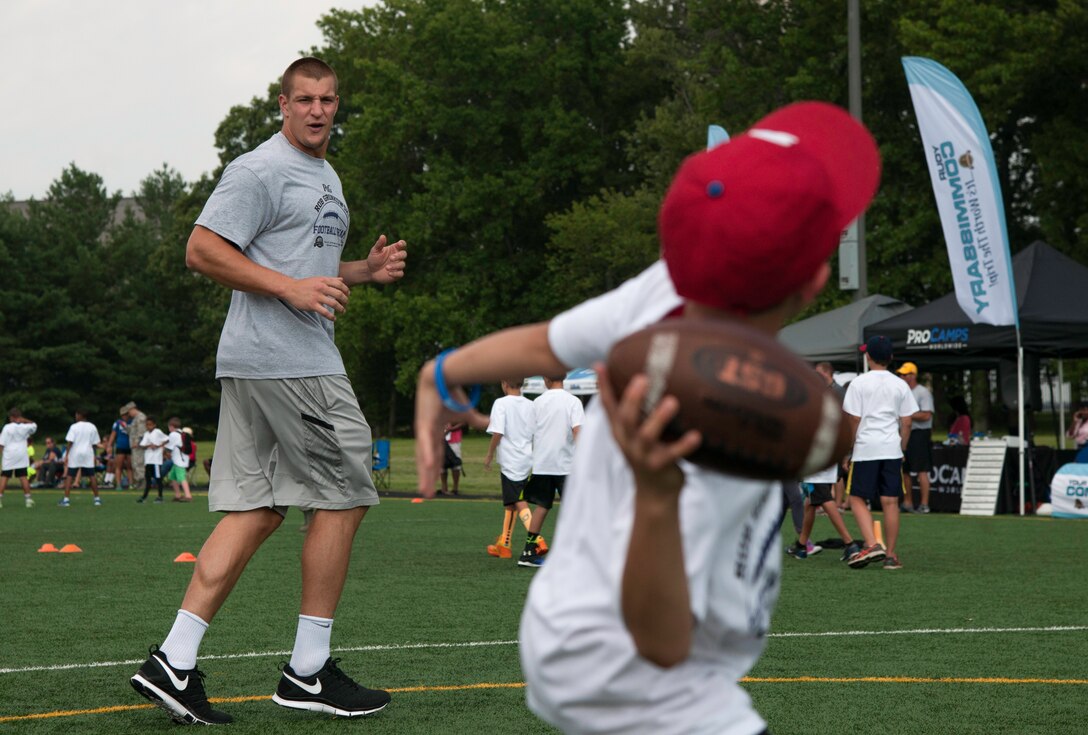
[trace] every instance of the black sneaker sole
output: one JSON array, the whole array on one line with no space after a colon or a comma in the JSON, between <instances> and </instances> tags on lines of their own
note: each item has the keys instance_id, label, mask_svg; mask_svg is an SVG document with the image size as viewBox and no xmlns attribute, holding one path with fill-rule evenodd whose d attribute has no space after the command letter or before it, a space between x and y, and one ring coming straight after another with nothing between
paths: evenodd
<instances>
[{"instance_id":1,"label":"black sneaker sole","mask_svg":"<svg viewBox=\"0 0 1088 735\"><path fill-rule=\"evenodd\" d=\"M369 709L359 710L344 710L327 703L309 700L293 700L282 697L277 693L272 696L272 701L282 706L295 709L325 713L343 717L357 717L369 715L380 711L388 705L388 701L378 706Z\"/></svg>"},{"instance_id":2,"label":"black sneaker sole","mask_svg":"<svg viewBox=\"0 0 1088 735\"><path fill-rule=\"evenodd\" d=\"M205 725L226 724L224 723L214 723L203 719L193 713L180 702L138 674L129 679L131 684L136 691L166 712L175 722L185 725L191 725L200 724Z\"/></svg>"}]
</instances>

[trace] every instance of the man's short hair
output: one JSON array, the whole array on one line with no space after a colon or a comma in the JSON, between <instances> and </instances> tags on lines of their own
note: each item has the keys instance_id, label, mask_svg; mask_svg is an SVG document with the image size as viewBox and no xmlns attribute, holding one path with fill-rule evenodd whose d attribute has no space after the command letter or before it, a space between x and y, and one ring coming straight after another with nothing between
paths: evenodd
<instances>
[{"instance_id":1,"label":"man's short hair","mask_svg":"<svg viewBox=\"0 0 1088 735\"><path fill-rule=\"evenodd\" d=\"M318 80L331 76L334 82L334 92L338 87L338 78L334 70L326 62L314 57L303 57L291 63L284 73L281 78L281 94L285 97L290 98L291 89L295 75L301 75L311 79Z\"/></svg>"},{"instance_id":2,"label":"man's short hair","mask_svg":"<svg viewBox=\"0 0 1088 735\"><path fill-rule=\"evenodd\" d=\"M180 418L176 417L171 417L167 422L169 427L176 427L181 425Z\"/></svg>"},{"instance_id":3,"label":"man's short hair","mask_svg":"<svg viewBox=\"0 0 1088 735\"><path fill-rule=\"evenodd\" d=\"M13 419L22 417L22 413L20 409L12 406L8 413L8 417Z\"/></svg>"}]
</instances>

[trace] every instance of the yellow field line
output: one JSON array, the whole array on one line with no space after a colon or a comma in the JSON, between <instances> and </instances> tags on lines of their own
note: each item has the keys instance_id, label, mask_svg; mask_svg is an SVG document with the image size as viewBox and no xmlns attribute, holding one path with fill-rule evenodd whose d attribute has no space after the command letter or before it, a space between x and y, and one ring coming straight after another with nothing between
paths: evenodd
<instances>
[{"instance_id":1,"label":"yellow field line","mask_svg":"<svg viewBox=\"0 0 1088 735\"><path fill-rule=\"evenodd\" d=\"M1088 679L1009 678L999 677L832 677L797 676L799 677L743 677L741 683L911 683L934 684L1038 684L1063 685L1088 685Z\"/></svg>"},{"instance_id":2,"label":"yellow field line","mask_svg":"<svg viewBox=\"0 0 1088 735\"><path fill-rule=\"evenodd\" d=\"M799 676L795 677L743 677L741 683L894 683L945 684L1005 684L1088 685L1088 679L1011 678L999 677L832 677ZM66 717L114 713L150 709L156 706L149 704L111 706L91 709L57 711L17 716L0 716L0 723ZM393 693L445 692L452 691L494 689L518 689L526 687L523 682L492 683L491 682L462 685L425 686L393 688L387 690ZM209 698L210 703L240 703L269 700L271 695L254 695L237 697Z\"/></svg>"}]
</instances>

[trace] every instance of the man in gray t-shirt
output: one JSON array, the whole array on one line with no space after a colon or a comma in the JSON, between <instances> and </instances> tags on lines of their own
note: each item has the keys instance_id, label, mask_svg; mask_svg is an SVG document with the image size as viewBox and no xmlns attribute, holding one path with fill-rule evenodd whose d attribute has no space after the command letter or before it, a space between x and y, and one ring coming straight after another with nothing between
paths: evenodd
<instances>
[{"instance_id":1,"label":"man in gray t-shirt","mask_svg":"<svg viewBox=\"0 0 1088 735\"><path fill-rule=\"evenodd\" d=\"M284 706L345 716L365 715L387 706L389 693L359 686L340 670L330 655L331 626L346 576L353 538L368 508L379 501L370 476L371 437L334 342L333 322L345 309L352 285L393 283L404 275L406 252L404 241L388 244L382 234L364 260L340 262L351 219L340 181L325 156L339 100L335 71L318 59L303 57L285 70L279 102L283 120L281 132L229 164L197 221L185 252L188 267L234 290L217 352L217 375L223 389L220 422L209 492L209 508L225 513L202 548L189 586L170 633L130 681L135 689L184 723L222 724L233 718L210 707L195 660L205 630L231 591L254 552L281 523L289 506L314 511L302 552L302 600L294 649L272 700Z\"/></svg>"}]
</instances>

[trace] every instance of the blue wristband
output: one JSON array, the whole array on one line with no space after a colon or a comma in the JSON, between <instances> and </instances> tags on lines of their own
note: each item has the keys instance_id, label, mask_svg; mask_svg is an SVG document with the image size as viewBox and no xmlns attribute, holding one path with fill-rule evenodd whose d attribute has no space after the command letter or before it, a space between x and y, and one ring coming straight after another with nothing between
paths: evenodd
<instances>
[{"instance_id":1,"label":"blue wristband","mask_svg":"<svg viewBox=\"0 0 1088 735\"><path fill-rule=\"evenodd\" d=\"M479 400L481 391L480 385L472 386L469 393L469 403L465 404L456 401L451 395L446 384L442 370L443 363L446 357L455 350L451 348L442 352L437 356L434 367L436 388L444 406L450 410L459 413L471 410L476 406Z\"/></svg>"}]
</instances>

